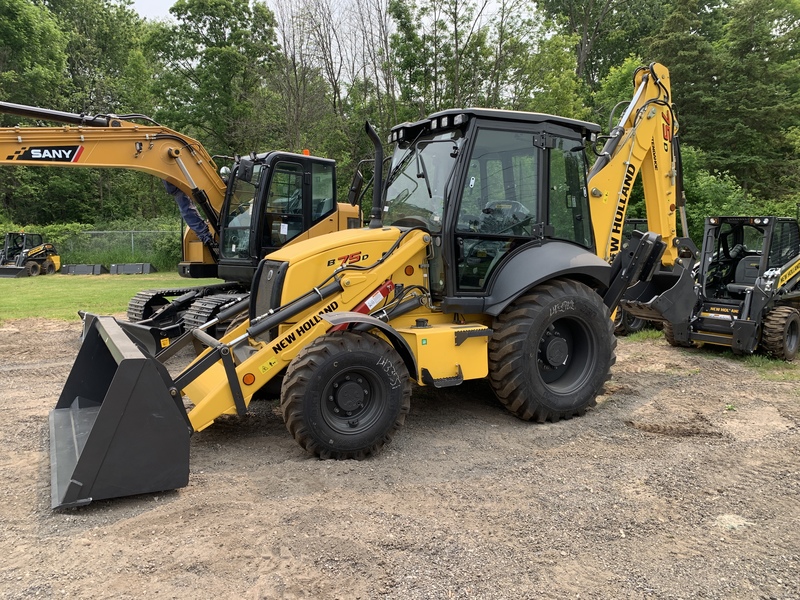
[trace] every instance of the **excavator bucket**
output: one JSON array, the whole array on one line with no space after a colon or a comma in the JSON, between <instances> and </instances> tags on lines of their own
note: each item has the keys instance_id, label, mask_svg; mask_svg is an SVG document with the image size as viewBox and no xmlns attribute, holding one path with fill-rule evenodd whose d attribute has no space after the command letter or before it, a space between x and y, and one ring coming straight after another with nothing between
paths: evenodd
<instances>
[{"instance_id":1,"label":"excavator bucket","mask_svg":"<svg viewBox=\"0 0 800 600\"><path fill-rule=\"evenodd\" d=\"M687 322L691 316L697 300L697 295L691 267L687 268L678 265L671 271L663 271L655 273L649 281L641 281L629 289L619 305L631 315L647 320L674 323Z\"/></svg>"},{"instance_id":2,"label":"excavator bucket","mask_svg":"<svg viewBox=\"0 0 800 600\"><path fill-rule=\"evenodd\" d=\"M189 440L191 429L181 398L164 366L128 337L112 317L96 317L88 326L78 355L54 410L50 414L51 492L52 508L60 508L84 505L96 500L176 489L187 485L189 473Z\"/></svg>"}]
</instances>

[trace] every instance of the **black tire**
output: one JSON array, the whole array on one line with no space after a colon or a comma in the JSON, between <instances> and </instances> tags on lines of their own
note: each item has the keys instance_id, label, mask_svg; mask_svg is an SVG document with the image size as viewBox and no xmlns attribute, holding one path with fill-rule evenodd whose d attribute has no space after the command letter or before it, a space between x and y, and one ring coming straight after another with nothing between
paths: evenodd
<instances>
[{"instance_id":1,"label":"black tire","mask_svg":"<svg viewBox=\"0 0 800 600\"><path fill-rule=\"evenodd\" d=\"M693 342L687 342L677 341L675 338L673 329L671 324L665 321L662 329L666 340L671 346L676 347L693 347Z\"/></svg>"},{"instance_id":2,"label":"black tire","mask_svg":"<svg viewBox=\"0 0 800 600\"><path fill-rule=\"evenodd\" d=\"M406 366L397 351L387 342L371 334L342 331L322 336L313 341L294 358L287 369L281 392L281 408L286 426L295 439L304 449L323 458L348 459L362 459L379 451L403 424L410 407L411 384Z\"/></svg>"},{"instance_id":3,"label":"black tire","mask_svg":"<svg viewBox=\"0 0 800 600\"><path fill-rule=\"evenodd\" d=\"M614 333L618 336L625 336L642 330L647 326L647 321L633 315L621 308L617 308L614 318Z\"/></svg>"},{"instance_id":4,"label":"black tire","mask_svg":"<svg viewBox=\"0 0 800 600\"><path fill-rule=\"evenodd\" d=\"M224 336L229 334L243 323L249 319L249 313L245 310L237 315L230 321L225 324L225 329Z\"/></svg>"},{"instance_id":5,"label":"black tire","mask_svg":"<svg viewBox=\"0 0 800 600\"><path fill-rule=\"evenodd\" d=\"M596 397L610 376L610 370L615 361L616 340L610 316L599 295L582 283L569 280L555 280L536 288L519 298L494 320L493 335L489 343L489 380L496 395L508 410L523 420L554 421L584 414L587 408L596 404Z\"/></svg>"},{"instance_id":6,"label":"black tire","mask_svg":"<svg viewBox=\"0 0 800 600\"><path fill-rule=\"evenodd\" d=\"M39 263L32 260L28 260L24 265L30 277L34 277L40 275L42 271L42 267Z\"/></svg>"},{"instance_id":7,"label":"black tire","mask_svg":"<svg viewBox=\"0 0 800 600\"><path fill-rule=\"evenodd\" d=\"M791 361L797 356L800 345L800 311L789 306L780 306L770 311L764 321L762 339L762 347L767 353L776 358L787 361Z\"/></svg>"},{"instance_id":8,"label":"black tire","mask_svg":"<svg viewBox=\"0 0 800 600\"><path fill-rule=\"evenodd\" d=\"M49 258L44 261L43 266L43 272L48 275L56 274L56 268L54 262Z\"/></svg>"}]
</instances>

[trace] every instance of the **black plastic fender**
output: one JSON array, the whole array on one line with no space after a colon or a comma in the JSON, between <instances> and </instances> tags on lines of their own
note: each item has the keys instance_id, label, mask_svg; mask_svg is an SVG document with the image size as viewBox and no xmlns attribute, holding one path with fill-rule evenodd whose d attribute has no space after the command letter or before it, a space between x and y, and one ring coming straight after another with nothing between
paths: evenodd
<instances>
[{"instance_id":1,"label":"black plastic fender","mask_svg":"<svg viewBox=\"0 0 800 600\"><path fill-rule=\"evenodd\" d=\"M417 365L415 356L410 347L403 337L392 327L388 324L374 317L360 313L349 311L337 312L320 314L320 317L334 326L340 325L363 324L379 329L387 338L401 356L408 370L409 374L413 379L417 379Z\"/></svg>"}]
</instances>

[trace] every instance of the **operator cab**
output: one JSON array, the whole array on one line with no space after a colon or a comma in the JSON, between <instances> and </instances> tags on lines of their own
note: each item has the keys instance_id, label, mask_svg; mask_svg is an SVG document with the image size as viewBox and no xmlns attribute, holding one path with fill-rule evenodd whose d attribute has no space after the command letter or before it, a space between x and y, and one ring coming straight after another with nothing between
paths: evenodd
<instances>
[{"instance_id":1,"label":"operator cab","mask_svg":"<svg viewBox=\"0 0 800 600\"><path fill-rule=\"evenodd\" d=\"M443 299L454 311L483 310L484 301L510 257L528 248L556 241L591 251L594 246L586 182L588 168L585 147L601 130L596 124L543 114L483 109L444 110L416 123L404 123L392 129L389 141L396 144L384 196L384 224L404 227L420 227L429 231L434 237L430 285L434 298Z\"/></svg>"},{"instance_id":2,"label":"operator cab","mask_svg":"<svg viewBox=\"0 0 800 600\"><path fill-rule=\"evenodd\" d=\"M259 262L263 257L293 240L308 236L308 229L330 216L336 209L335 194L335 161L285 152L271 152L240 158L234 166L230 178L221 217L220 257L218 271L221 278L249 283Z\"/></svg>"},{"instance_id":3,"label":"operator cab","mask_svg":"<svg viewBox=\"0 0 800 600\"><path fill-rule=\"evenodd\" d=\"M800 254L800 244L796 220L767 216L763 217L711 217L706 220L703 253L704 268L700 271L706 274L701 282L704 297L719 301L728 301L738 304L766 272L773 269L779 270Z\"/></svg>"},{"instance_id":4,"label":"operator cab","mask_svg":"<svg viewBox=\"0 0 800 600\"><path fill-rule=\"evenodd\" d=\"M4 262L13 262L20 253L28 251L42 244L44 240L40 234L33 234L18 232L7 233L4 247L3 257Z\"/></svg>"}]
</instances>

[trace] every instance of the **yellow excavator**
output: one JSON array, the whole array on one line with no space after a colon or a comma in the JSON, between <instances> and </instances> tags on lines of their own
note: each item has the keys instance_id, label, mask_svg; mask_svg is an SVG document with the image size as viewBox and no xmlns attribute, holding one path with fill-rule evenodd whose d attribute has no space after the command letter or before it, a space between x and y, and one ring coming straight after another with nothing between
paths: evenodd
<instances>
[{"instance_id":1,"label":"yellow excavator","mask_svg":"<svg viewBox=\"0 0 800 600\"><path fill-rule=\"evenodd\" d=\"M244 415L258 390L280 382L280 407L289 432L304 449L323 458L362 459L379 451L397 433L409 411L412 383L440 388L487 377L499 400L520 419L544 422L579 416L594 405L616 359L611 313L629 285L663 271L673 274L668 289L685 281L680 272L688 264L672 251L680 246L674 226L678 193L674 136L677 129L671 105L668 70L657 63L636 72L636 92L617 134L608 140L590 174L586 149L595 147L600 127L592 123L544 114L482 109L451 109L391 128L390 141L395 146L386 175L376 169L369 227L336 232L283 247L261 261L254 276L251 298L234 310L246 310L248 318L218 341L200 326L180 338L202 342L208 349L175 377L165 367L169 352L152 357L110 317L94 317L50 420L53 508L79 506L96 500L183 487L189 480L189 436L210 427L221 415ZM657 212L660 231L635 234L625 246L619 241L630 187L637 169L641 169L650 212ZM375 147L374 165L383 165L383 145L369 123L365 128Z\"/></svg>"},{"instance_id":2,"label":"yellow excavator","mask_svg":"<svg viewBox=\"0 0 800 600\"><path fill-rule=\"evenodd\" d=\"M132 299L128 308L128 320L162 326L181 321L193 327L214 319L219 310L247 296L251 280L259 261L267 254L281 246L349 227L361 227L360 207L335 201L336 173L334 160L304 155L273 151L232 158L232 167L224 166L220 171L204 147L194 139L158 124L145 115L84 115L0 101L0 112L43 122L62 123L56 127L21 126L0 128L0 165L132 169L154 175L188 195L202 210L218 245L211 246L202 243L195 232L187 228L183 238L183 260L178 266L180 275L190 278L221 278L224 284L143 291Z\"/></svg>"}]
</instances>

